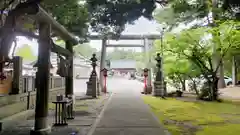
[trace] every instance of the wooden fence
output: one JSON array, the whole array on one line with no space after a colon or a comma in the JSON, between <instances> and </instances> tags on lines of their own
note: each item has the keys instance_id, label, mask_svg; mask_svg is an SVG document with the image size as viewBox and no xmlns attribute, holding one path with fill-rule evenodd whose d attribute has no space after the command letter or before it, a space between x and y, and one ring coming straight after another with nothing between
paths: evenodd
<instances>
[{"instance_id":1,"label":"wooden fence","mask_svg":"<svg viewBox=\"0 0 240 135\"><path fill-rule=\"evenodd\" d=\"M0 96L0 120L5 117L10 116L19 112L25 111L30 109L34 109L35 108L36 100L35 80L35 77L33 76L23 76L22 79L21 89L19 94L12 95L8 95ZM58 77L54 76L55 77L50 77L50 81L49 86L50 89L49 94L49 102L50 102L56 99L56 95L61 94L65 94L65 78Z\"/></svg>"}]
</instances>

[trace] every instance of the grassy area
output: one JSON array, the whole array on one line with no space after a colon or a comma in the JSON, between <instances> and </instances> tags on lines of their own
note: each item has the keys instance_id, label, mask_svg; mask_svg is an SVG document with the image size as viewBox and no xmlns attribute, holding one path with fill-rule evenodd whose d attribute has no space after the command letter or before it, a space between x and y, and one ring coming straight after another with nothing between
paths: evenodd
<instances>
[{"instance_id":1,"label":"grassy area","mask_svg":"<svg viewBox=\"0 0 240 135\"><path fill-rule=\"evenodd\" d=\"M145 102L150 106L152 110L159 119L169 131L173 135L212 135L216 134L221 135L235 135L239 134L240 130L239 125L240 127L240 105L229 102L217 103L219 102L189 102L181 101L176 99L170 98L166 100L149 96L144 96L143 98Z\"/></svg>"}]
</instances>

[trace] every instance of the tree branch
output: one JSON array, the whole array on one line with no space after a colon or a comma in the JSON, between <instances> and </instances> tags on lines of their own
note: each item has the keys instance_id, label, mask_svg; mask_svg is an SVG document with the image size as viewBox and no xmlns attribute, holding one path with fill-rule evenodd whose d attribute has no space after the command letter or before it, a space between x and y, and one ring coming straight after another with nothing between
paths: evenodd
<instances>
[{"instance_id":1,"label":"tree branch","mask_svg":"<svg viewBox=\"0 0 240 135\"><path fill-rule=\"evenodd\" d=\"M234 44L230 43L229 43L228 47L224 50L220 58L217 66L215 70L215 72L217 72L221 64L222 59L223 59L228 51L232 46ZM229 28L231 28L230 31L232 31L233 27L233 25ZM233 35L229 34L228 34L229 37Z\"/></svg>"},{"instance_id":2,"label":"tree branch","mask_svg":"<svg viewBox=\"0 0 240 135\"><path fill-rule=\"evenodd\" d=\"M166 6L164 5L168 4L168 1L166 0L156 0L154 1L162 6Z\"/></svg>"}]
</instances>

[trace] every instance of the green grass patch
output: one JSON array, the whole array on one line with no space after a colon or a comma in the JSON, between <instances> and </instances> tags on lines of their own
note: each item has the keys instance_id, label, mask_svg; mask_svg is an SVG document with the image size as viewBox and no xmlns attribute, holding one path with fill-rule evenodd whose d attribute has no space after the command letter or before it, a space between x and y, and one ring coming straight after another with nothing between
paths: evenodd
<instances>
[{"instance_id":1,"label":"green grass patch","mask_svg":"<svg viewBox=\"0 0 240 135\"><path fill-rule=\"evenodd\" d=\"M223 103L215 102L186 102L182 101L172 98L168 98L167 100L163 100L163 99L150 96L143 96L145 103L149 104L153 112L154 112L161 122L166 123L165 126L173 135L190 134L189 132L194 135L194 134L199 135L209 135L214 133L218 133L220 135L232 135L231 133L238 134L240 130L234 130L234 126L240 126L240 118L239 120L240 112L240 104L236 104L231 102L221 102ZM218 128L222 128L222 132L214 131L209 131L210 129L214 130L218 130ZM224 131L228 129L226 128L230 128L233 130L229 133ZM183 126L186 124L191 126ZM238 124L231 124L236 122Z\"/></svg>"},{"instance_id":2,"label":"green grass patch","mask_svg":"<svg viewBox=\"0 0 240 135\"><path fill-rule=\"evenodd\" d=\"M55 110L55 104L50 102L48 105L48 109L51 110Z\"/></svg>"},{"instance_id":3,"label":"green grass patch","mask_svg":"<svg viewBox=\"0 0 240 135\"><path fill-rule=\"evenodd\" d=\"M166 125L166 127L171 134L172 135L181 135L182 131L181 128L177 127L179 126L173 125Z\"/></svg>"}]
</instances>

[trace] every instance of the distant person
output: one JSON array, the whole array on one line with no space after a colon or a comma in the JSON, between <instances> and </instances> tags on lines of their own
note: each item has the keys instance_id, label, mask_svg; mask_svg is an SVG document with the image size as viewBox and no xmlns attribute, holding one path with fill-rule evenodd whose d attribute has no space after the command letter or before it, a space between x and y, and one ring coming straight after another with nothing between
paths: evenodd
<instances>
[{"instance_id":1,"label":"distant person","mask_svg":"<svg viewBox=\"0 0 240 135\"><path fill-rule=\"evenodd\" d=\"M135 73L131 73L130 76L130 78L135 79L136 79Z\"/></svg>"}]
</instances>

